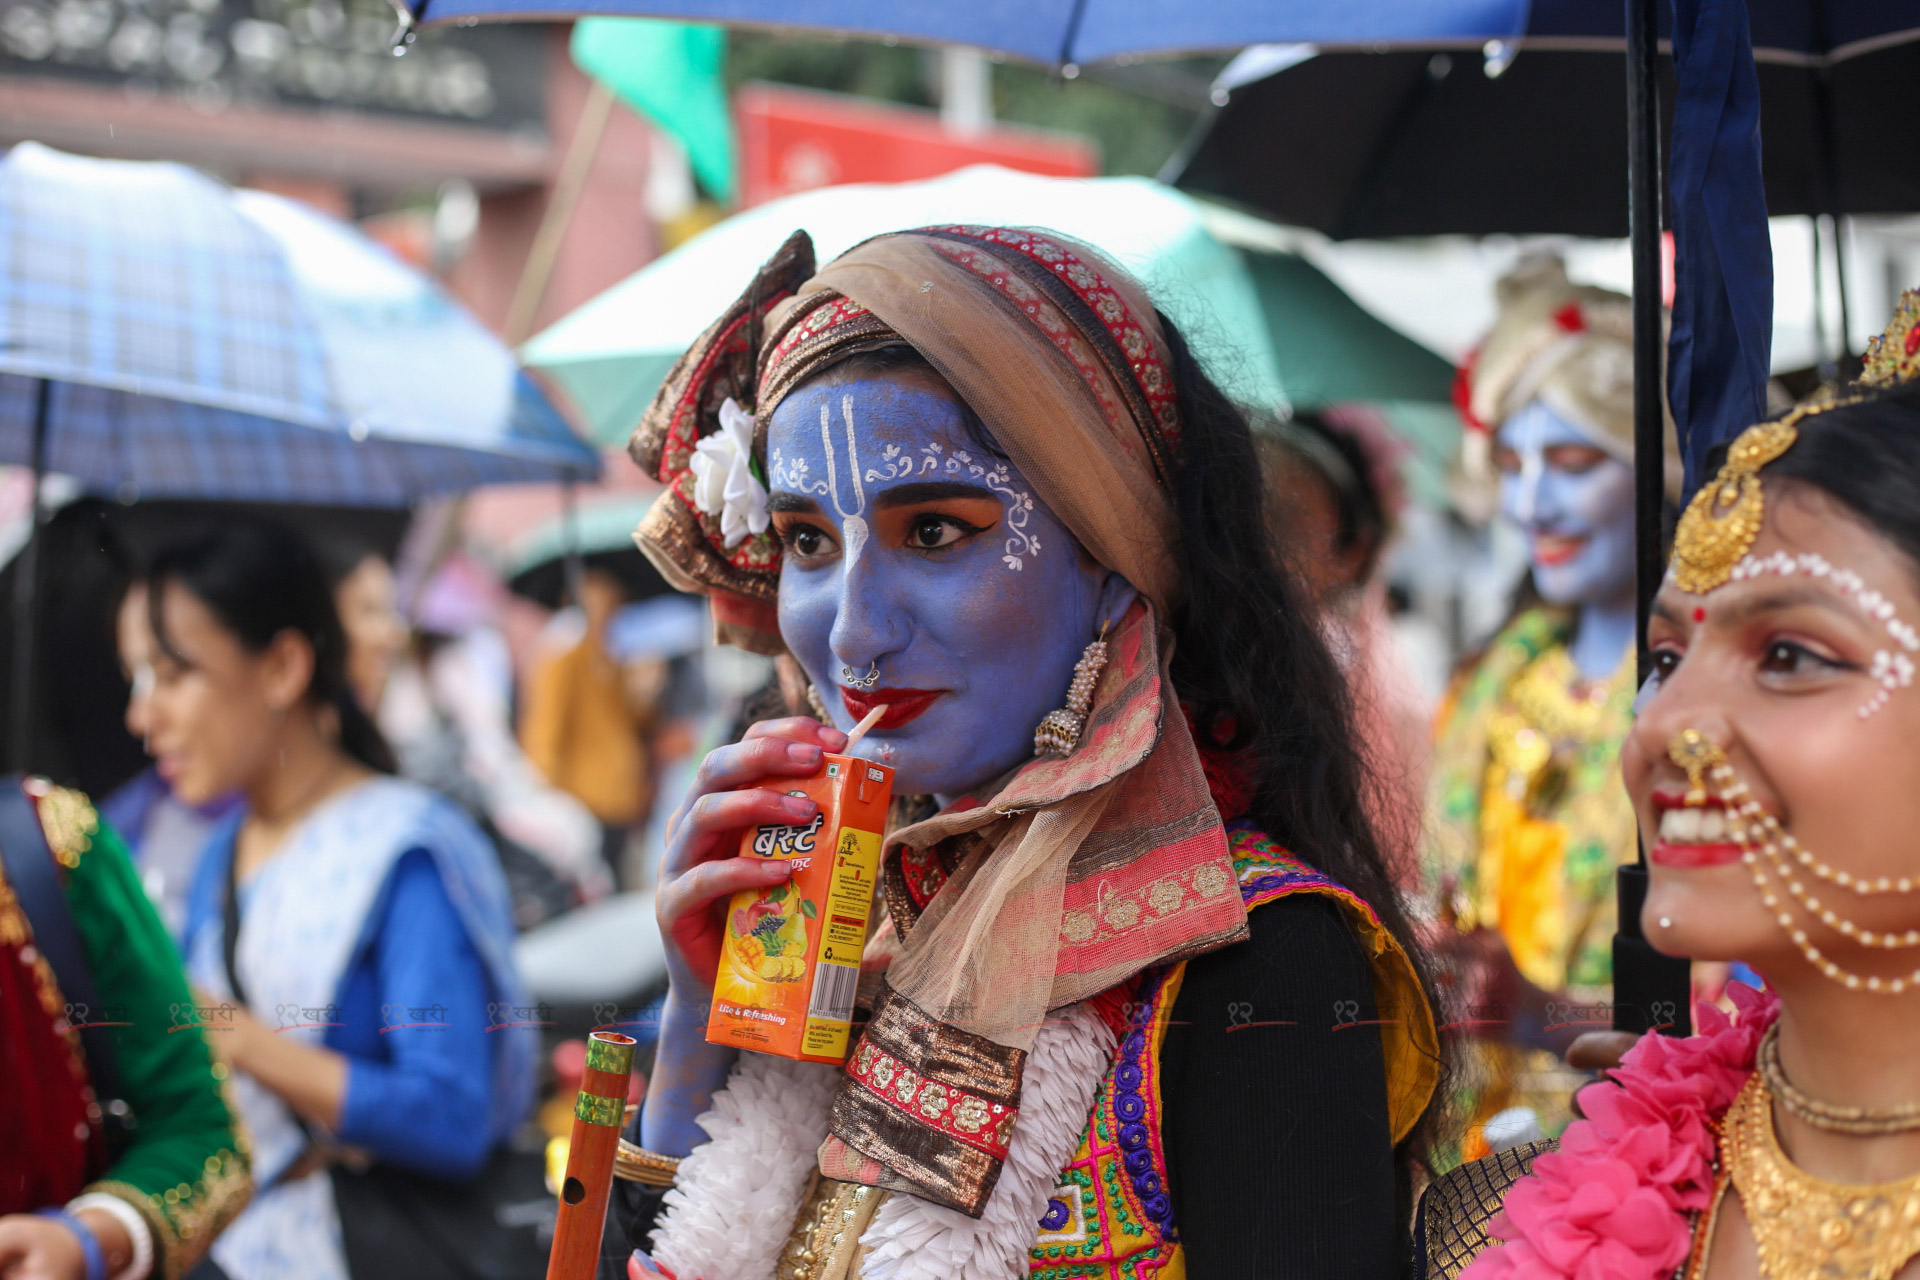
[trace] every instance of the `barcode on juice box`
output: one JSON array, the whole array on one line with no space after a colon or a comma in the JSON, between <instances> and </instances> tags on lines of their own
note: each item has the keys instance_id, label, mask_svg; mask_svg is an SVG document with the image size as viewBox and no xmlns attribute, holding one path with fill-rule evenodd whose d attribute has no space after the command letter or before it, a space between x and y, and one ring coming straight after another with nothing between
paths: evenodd
<instances>
[{"instance_id":1,"label":"barcode on juice box","mask_svg":"<svg viewBox=\"0 0 1920 1280\"><path fill-rule=\"evenodd\" d=\"M817 967L809 1012L810 1016L844 1022L850 1021L854 1006L859 970L858 966L821 962Z\"/></svg>"}]
</instances>

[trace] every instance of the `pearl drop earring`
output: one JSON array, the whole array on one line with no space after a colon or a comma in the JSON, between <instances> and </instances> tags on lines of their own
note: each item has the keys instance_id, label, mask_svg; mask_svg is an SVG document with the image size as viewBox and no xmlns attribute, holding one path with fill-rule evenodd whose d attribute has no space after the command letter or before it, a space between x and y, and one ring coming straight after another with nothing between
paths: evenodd
<instances>
[{"instance_id":1,"label":"pearl drop earring","mask_svg":"<svg viewBox=\"0 0 1920 1280\"><path fill-rule=\"evenodd\" d=\"M1109 624L1103 622L1100 637L1087 646L1076 665L1069 689L1066 707L1050 712L1036 729L1034 740L1036 755L1066 756L1075 749L1084 730L1094 691L1108 658L1108 648L1104 640Z\"/></svg>"}]
</instances>

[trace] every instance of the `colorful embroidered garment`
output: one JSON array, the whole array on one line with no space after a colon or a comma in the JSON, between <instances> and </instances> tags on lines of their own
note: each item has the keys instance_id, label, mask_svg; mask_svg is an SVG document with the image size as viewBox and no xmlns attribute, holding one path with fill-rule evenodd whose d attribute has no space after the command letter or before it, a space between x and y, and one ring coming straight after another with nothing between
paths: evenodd
<instances>
[{"instance_id":1,"label":"colorful embroidered garment","mask_svg":"<svg viewBox=\"0 0 1920 1280\"><path fill-rule=\"evenodd\" d=\"M1032 1275L1043 1280L1079 1280L1096 1277L1130 1280L1150 1276L1178 1280L1186 1274L1170 1197L1162 1136L1160 1053L1185 971L1183 963L1149 972L1124 1004L1126 1025L1112 1069L1100 1083L1092 1116L1075 1157L1051 1197L1032 1254ZM1423 1112L1437 1081L1437 1032L1410 961L1367 903L1292 855L1248 823L1232 825L1228 835L1240 894L1249 911L1299 892L1326 895L1339 902L1369 958L1381 1021L1395 1141L1404 1136Z\"/></svg>"},{"instance_id":2,"label":"colorful embroidered garment","mask_svg":"<svg viewBox=\"0 0 1920 1280\"><path fill-rule=\"evenodd\" d=\"M1499 932L1523 975L1546 991L1567 993L1572 1006L1610 999L1615 868L1635 856L1635 818L1618 771L1619 750L1631 723L1633 686L1631 656L1611 681L1590 687L1580 680L1566 647L1569 620L1557 610L1525 611L1500 633L1442 711L1429 799L1429 831L1422 868L1426 896L1464 931L1482 927ZM1460 1108L1470 1117L1463 1159L1487 1154L1479 1128L1492 1115L1514 1105L1532 1106L1548 1133L1556 1133L1571 1118L1565 1101L1576 1082L1548 1055L1530 1053L1486 1035L1462 1063ZM1499 1011L1453 1010L1449 1016L1468 1021L1499 1021Z\"/></svg>"},{"instance_id":3,"label":"colorful embroidered garment","mask_svg":"<svg viewBox=\"0 0 1920 1280\"><path fill-rule=\"evenodd\" d=\"M96 1010L69 1003L33 939L32 929L4 873L0 870L0 1080L0 1215L64 1204L84 1192L109 1194L129 1203L145 1222L154 1244L154 1275L171 1280L187 1271L246 1202L251 1188L247 1145L224 1096L225 1069L214 1061L204 1034L194 1026L193 1000L172 942L143 890L119 839L80 794L35 782L28 786L64 884L65 896L102 1006ZM76 1020L107 1025L124 1098L135 1121L110 1165Z\"/></svg>"}]
</instances>

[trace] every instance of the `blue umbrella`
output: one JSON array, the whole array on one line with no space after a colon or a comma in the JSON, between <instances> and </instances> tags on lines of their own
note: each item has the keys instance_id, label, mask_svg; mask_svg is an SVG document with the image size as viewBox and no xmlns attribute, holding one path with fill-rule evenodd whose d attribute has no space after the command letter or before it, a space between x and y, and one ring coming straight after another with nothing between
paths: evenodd
<instances>
[{"instance_id":1,"label":"blue umbrella","mask_svg":"<svg viewBox=\"0 0 1920 1280\"><path fill-rule=\"evenodd\" d=\"M88 490L118 495L401 507L419 496L497 482L597 476L599 456L572 432L499 342L427 280L342 224L276 196L233 190L179 165L92 160L22 143L0 160L0 461L28 464L38 478L49 469L72 475ZM17 571L14 704L17 754L26 750L38 540L30 537Z\"/></svg>"},{"instance_id":2,"label":"blue umbrella","mask_svg":"<svg viewBox=\"0 0 1920 1280\"><path fill-rule=\"evenodd\" d=\"M275 195L235 191L183 166L85 159L22 143L0 160L0 459L70 474L91 491L117 495L400 507L423 495L492 483L596 476L600 461L518 367L511 352L428 280L344 224Z\"/></svg>"},{"instance_id":3,"label":"blue umbrella","mask_svg":"<svg viewBox=\"0 0 1920 1280\"><path fill-rule=\"evenodd\" d=\"M1264 41L1290 40L1332 45L1374 45L1401 42L1473 44L1526 32L1529 0L1394 0L1393 4L1327 0L1216 0L1200 5L1184 0L974 0L967 4L900 3L896 0L394 0L414 22L565 19L601 14L660 17L687 21L806 28L927 43L977 46L1043 64L1058 65L1174 51L1235 49Z\"/></svg>"},{"instance_id":4,"label":"blue umbrella","mask_svg":"<svg viewBox=\"0 0 1920 1280\"><path fill-rule=\"evenodd\" d=\"M1217 0L1197 5L1181 0L980 0L967 4L901 4L896 0L394 0L405 15L417 22L563 19L604 14L662 17L688 21L805 28L985 48L1044 64L1091 63L1125 56L1230 50L1265 42L1304 42L1324 47L1477 46L1488 40L1519 39L1593 47L1595 40L1621 44L1625 35L1621 0L1286 0ZM1849 0L1839 4L1792 0L1754 0L1753 43L1773 56L1814 60L1847 55L1899 31L1920 29L1908 0Z\"/></svg>"}]
</instances>

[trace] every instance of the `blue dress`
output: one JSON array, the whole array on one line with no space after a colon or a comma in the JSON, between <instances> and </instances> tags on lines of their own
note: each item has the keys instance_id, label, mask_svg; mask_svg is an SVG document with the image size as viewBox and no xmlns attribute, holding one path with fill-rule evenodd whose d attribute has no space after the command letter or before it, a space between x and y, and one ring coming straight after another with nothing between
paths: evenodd
<instances>
[{"instance_id":1,"label":"blue dress","mask_svg":"<svg viewBox=\"0 0 1920 1280\"><path fill-rule=\"evenodd\" d=\"M512 966L513 925L506 886L491 844L460 809L417 785L381 776L318 805L238 891L238 932L232 959L252 1015L282 1035L337 1051L347 1059L346 1090L334 1139L404 1169L448 1179L470 1178L530 1106L537 1032L515 1013L527 1004ZM215 1246L215 1259L237 1280L345 1280L338 1225L324 1173L283 1180L315 1136L276 1095L244 1073L235 1073L232 1090L253 1136L258 1189L255 1200ZM185 929L188 968L195 985L216 999L234 998L226 961L224 903L242 813L235 813L215 829L195 878ZM201 1017L218 1031L218 1011Z\"/></svg>"}]
</instances>

